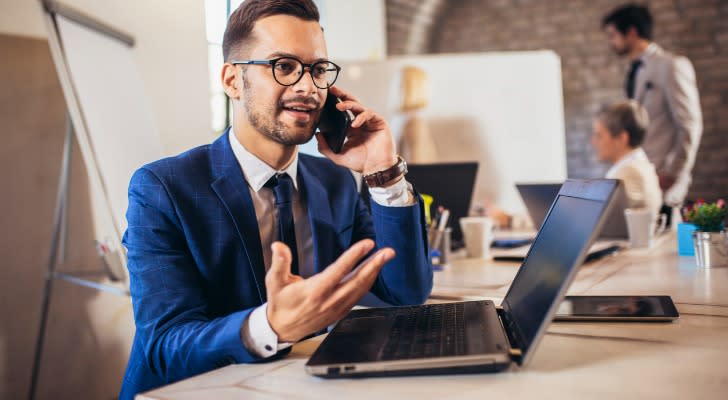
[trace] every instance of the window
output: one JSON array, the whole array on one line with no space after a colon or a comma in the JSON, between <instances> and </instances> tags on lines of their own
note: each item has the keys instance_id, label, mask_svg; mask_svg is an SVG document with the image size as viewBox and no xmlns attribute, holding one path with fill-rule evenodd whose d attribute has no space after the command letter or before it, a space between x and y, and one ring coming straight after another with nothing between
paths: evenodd
<instances>
[{"instance_id":1,"label":"window","mask_svg":"<svg viewBox=\"0 0 728 400\"><path fill-rule=\"evenodd\" d=\"M214 132L221 132L226 129L230 122L230 113L227 98L222 88L220 81L220 72L223 64L222 49L222 40L228 17L232 11L236 9L244 0L205 0L206 28L206 33L208 45L208 66L211 92L210 97L210 103L212 114L212 128Z\"/></svg>"}]
</instances>

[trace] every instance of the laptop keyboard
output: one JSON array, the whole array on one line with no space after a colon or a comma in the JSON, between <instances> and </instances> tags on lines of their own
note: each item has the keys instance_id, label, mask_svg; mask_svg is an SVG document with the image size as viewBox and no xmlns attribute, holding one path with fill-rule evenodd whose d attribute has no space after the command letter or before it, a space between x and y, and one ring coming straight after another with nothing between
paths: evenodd
<instances>
[{"instance_id":1,"label":"laptop keyboard","mask_svg":"<svg viewBox=\"0 0 728 400\"><path fill-rule=\"evenodd\" d=\"M396 316L395 321L389 333L387 341L382 351L381 360L386 360L443 356L465 355L464 303L446 303L421 306L412 309L408 309L406 313Z\"/></svg>"}]
</instances>

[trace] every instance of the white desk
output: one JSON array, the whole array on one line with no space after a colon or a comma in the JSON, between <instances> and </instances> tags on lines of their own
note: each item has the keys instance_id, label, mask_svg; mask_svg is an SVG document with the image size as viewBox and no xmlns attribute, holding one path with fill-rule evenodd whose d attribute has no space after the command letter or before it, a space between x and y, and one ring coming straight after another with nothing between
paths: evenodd
<instances>
[{"instance_id":1,"label":"white desk","mask_svg":"<svg viewBox=\"0 0 728 400\"><path fill-rule=\"evenodd\" d=\"M675 323L553 323L538 349L533 362L525 368L494 374L328 380L311 377L304 372L304 363L321 341L321 337L297 344L287 358L276 362L250 365L232 365L140 395L137 399L330 399L443 399L536 398L577 399L724 398L728 392L728 268L697 270L693 257L677 257L674 236L663 237L651 250L629 251L582 267L569 293L574 294L671 294L682 316ZM445 270L435 273L434 298L461 296L493 298L503 297L518 267L512 264L459 260Z\"/></svg>"}]
</instances>

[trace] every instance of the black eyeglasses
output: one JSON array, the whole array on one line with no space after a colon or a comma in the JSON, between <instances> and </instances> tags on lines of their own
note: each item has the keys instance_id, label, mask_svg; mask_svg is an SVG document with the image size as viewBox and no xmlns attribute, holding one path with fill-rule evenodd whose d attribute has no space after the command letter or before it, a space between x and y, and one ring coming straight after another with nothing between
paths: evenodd
<instances>
[{"instance_id":1,"label":"black eyeglasses","mask_svg":"<svg viewBox=\"0 0 728 400\"><path fill-rule=\"evenodd\" d=\"M305 64L301 61L295 58L289 57L282 57L269 60L256 60L232 61L231 64L236 65L270 65L276 82L284 86L291 86L299 82L304 72L305 68L308 68L314 84L317 88L326 89L334 84L338 76L341 67L330 61L320 61L309 64Z\"/></svg>"}]
</instances>

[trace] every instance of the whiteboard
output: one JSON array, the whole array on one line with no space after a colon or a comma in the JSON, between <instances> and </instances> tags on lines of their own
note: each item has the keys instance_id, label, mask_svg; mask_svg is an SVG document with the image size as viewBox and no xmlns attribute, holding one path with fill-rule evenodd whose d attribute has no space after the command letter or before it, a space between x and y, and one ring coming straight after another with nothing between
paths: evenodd
<instances>
[{"instance_id":1,"label":"whiteboard","mask_svg":"<svg viewBox=\"0 0 728 400\"><path fill-rule=\"evenodd\" d=\"M559 182L565 180L567 173L560 58L552 51L523 52L425 55L396 57L378 62L342 63L342 71L336 85L358 97L366 106L383 115L390 122L396 141L399 135L400 73L403 66L410 65L422 68L428 74L430 90L429 104L417 114L425 120L438 148L438 162L478 161L480 166L472 201L481 203L486 197L511 213L525 213L525 208L514 186L514 182Z\"/></svg>"},{"instance_id":2,"label":"whiteboard","mask_svg":"<svg viewBox=\"0 0 728 400\"><path fill-rule=\"evenodd\" d=\"M111 208L116 227L120 233L126 229L127 192L129 181L134 171L147 162L161 158L162 150L159 133L133 57L132 48L120 41L78 24L59 15L56 19L68 70L81 111L85 128ZM74 120L74 125L79 132L78 125Z\"/></svg>"}]
</instances>

